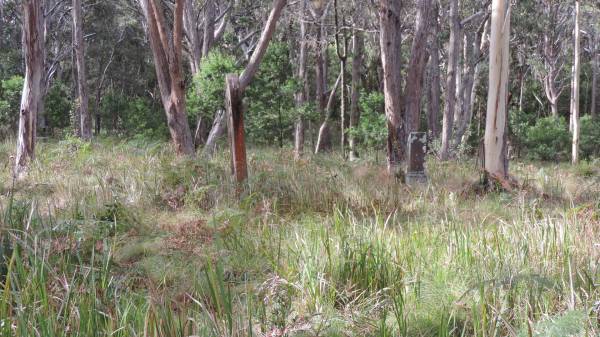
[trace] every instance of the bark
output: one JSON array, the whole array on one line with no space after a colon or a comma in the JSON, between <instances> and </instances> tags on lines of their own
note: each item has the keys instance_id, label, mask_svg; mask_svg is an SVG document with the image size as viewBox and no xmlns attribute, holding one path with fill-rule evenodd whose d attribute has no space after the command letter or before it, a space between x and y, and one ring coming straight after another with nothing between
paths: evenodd
<instances>
[{"instance_id":1,"label":"bark","mask_svg":"<svg viewBox=\"0 0 600 337\"><path fill-rule=\"evenodd\" d=\"M232 173L238 183L244 182L248 178L245 141L245 136L242 99L243 95L241 88L239 79L237 75L229 74L226 78L226 92L225 103L227 111L228 128L232 159Z\"/></svg>"},{"instance_id":2,"label":"bark","mask_svg":"<svg viewBox=\"0 0 600 337\"><path fill-rule=\"evenodd\" d=\"M80 137L85 140L90 140L92 136L92 123L89 108L89 101L87 89L87 73L85 63L85 42L83 36L83 28L82 7L81 0L73 0L72 4L73 34L74 49L76 58L78 95L77 104L77 108L79 109L80 123Z\"/></svg>"},{"instance_id":3,"label":"bark","mask_svg":"<svg viewBox=\"0 0 600 337\"><path fill-rule=\"evenodd\" d=\"M563 75L563 70L565 63L565 50L563 43L565 39L566 23L567 16L561 14L561 3L550 1L544 1L543 7L543 11L548 21L548 28L544 32L542 55L544 63L545 73L542 78L545 94L550 106L552 116L558 117L558 101L565 87Z\"/></svg>"},{"instance_id":4,"label":"bark","mask_svg":"<svg viewBox=\"0 0 600 337\"><path fill-rule=\"evenodd\" d=\"M340 118L341 122L340 129L341 139L340 144L342 156L346 159L346 153L345 149L346 143L346 68L348 49L348 41L345 32L342 34L338 13L338 1L334 0L334 4L335 16L334 14L336 32L335 37L336 52L340 63L340 77L341 82L340 97ZM341 22L341 26L345 26L345 22ZM344 21L343 17L341 21Z\"/></svg>"},{"instance_id":5,"label":"bark","mask_svg":"<svg viewBox=\"0 0 600 337\"><path fill-rule=\"evenodd\" d=\"M572 95L571 112L573 124L572 156L572 163L577 164L579 160L579 145L580 127L579 123L580 107L580 65L580 0L575 0L575 9L574 48L574 63Z\"/></svg>"},{"instance_id":6,"label":"bark","mask_svg":"<svg viewBox=\"0 0 600 337\"><path fill-rule=\"evenodd\" d=\"M458 148L463 141L463 137L468 129L473 117L474 102L476 97L476 90L478 85L479 71L479 65L484 44L484 33L487 27L487 20L485 20L476 32L465 32L464 57L464 67L462 81L462 86L459 91L461 98L461 103L459 107L459 116L455 136L454 145Z\"/></svg>"},{"instance_id":7,"label":"bark","mask_svg":"<svg viewBox=\"0 0 600 337\"><path fill-rule=\"evenodd\" d=\"M335 97L336 92L341 83L343 76L343 72L340 73L331 91L326 107L326 112L325 110L326 117L319 130L317 141L315 148L315 154L325 151L331 150L330 123L333 112L333 105Z\"/></svg>"},{"instance_id":8,"label":"bark","mask_svg":"<svg viewBox=\"0 0 600 337\"><path fill-rule=\"evenodd\" d=\"M23 24L23 36L22 43L25 61L25 76L20 109L19 116L19 124L15 168L14 173L16 178L21 179L25 177L29 164L35 157L36 133L37 115L41 113L43 108L42 85L44 70L44 23L43 0L24 0L22 4L23 12L22 20Z\"/></svg>"},{"instance_id":9,"label":"bark","mask_svg":"<svg viewBox=\"0 0 600 337\"><path fill-rule=\"evenodd\" d=\"M204 29L204 33L202 50L202 54L205 58L207 56L214 42L215 26L215 19L216 11L215 4L213 0L208 0L205 4Z\"/></svg>"},{"instance_id":10,"label":"bark","mask_svg":"<svg viewBox=\"0 0 600 337\"><path fill-rule=\"evenodd\" d=\"M456 83L458 68L458 61L460 54L460 28L459 7L458 0L450 0L450 38L448 50L448 66L446 92L446 102L444 110L442 136L442 142L440 156L440 160L448 160L450 153L450 143L452 139L453 126L456 103Z\"/></svg>"},{"instance_id":11,"label":"bark","mask_svg":"<svg viewBox=\"0 0 600 337\"><path fill-rule=\"evenodd\" d=\"M226 97L225 102L228 115L228 120L229 140L231 148L233 173L237 182L241 183L247 179L247 164L242 105L242 98L247 87L251 82L258 69L276 28L277 22L288 0L274 0L273 6L256 48L253 53L248 64L243 71L240 77L232 74L227 75L226 80Z\"/></svg>"},{"instance_id":12,"label":"bark","mask_svg":"<svg viewBox=\"0 0 600 337\"><path fill-rule=\"evenodd\" d=\"M363 37L361 32L354 28L352 39L352 76L351 80L352 84L350 102L350 113L349 128L355 128L359 125L360 117L359 102L360 98L361 76L361 68L363 60ZM358 151L355 137L351 135L349 137L349 158L351 161L358 158Z\"/></svg>"},{"instance_id":13,"label":"bark","mask_svg":"<svg viewBox=\"0 0 600 337\"><path fill-rule=\"evenodd\" d=\"M402 162L405 158L407 137L406 128L402 114L402 96L401 87L402 83L401 66L401 2L398 0L380 0L380 44L382 60L385 110L388 127L387 152L388 170L390 174L401 174L400 167Z\"/></svg>"},{"instance_id":14,"label":"bark","mask_svg":"<svg viewBox=\"0 0 600 337\"><path fill-rule=\"evenodd\" d=\"M211 130L204 146L202 156L207 159L212 159L216 150L217 142L220 137L224 135L226 128L227 123L225 111L221 110L216 113Z\"/></svg>"},{"instance_id":15,"label":"bark","mask_svg":"<svg viewBox=\"0 0 600 337\"><path fill-rule=\"evenodd\" d=\"M307 60L306 17L307 2L304 0L302 3L302 10L300 18L300 44L298 60L298 73L297 75L299 80L303 85L295 95L295 104L298 109L302 109L307 100L308 87ZM305 132L304 118L301 114L296 120L295 131L294 156L296 160L301 158L304 152Z\"/></svg>"},{"instance_id":16,"label":"bark","mask_svg":"<svg viewBox=\"0 0 600 337\"><path fill-rule=\"evenodd\" d=\"M506 0L493 0L492 5L491 33L490 42L490 61L486 127L484 140L485 158L485 171L490 175L505 179L508 178L508 161L506 155L506 137L509 64L510 16L510 2Z\"/></svg>"},{"instance_id":17,"label":"bark","mask_svg":"<svg viewBox=\"0 0 600 337\"><path fill-rule=\"evenodd\" d=\"M430 78L428 96L428 105L427 109L428 113L428 126L433 138L437 139L440 135L440 130L439 121L441 101L440 60L439 45L438 41L439 27L438 15L439 9L437 3L434 6L434 11L432 23L432 31L430 35L430 45L429 74Z\"/></svg>"},{"instance_id":18,"label":"bark","mask_svg":"<svg viewBox=\"0 0 600 337\"><path fill-rule=\"evenodd\" d=\"M597 93L598 77L599 63L599 59L598 50L594 49L594 52L592 56L592 78L591 101L591 107L590 111L592 118L597 118ZM593 47L597 48L596 46Z\"/></svg>"},{"instance_id":19,"label":"bark","mask_svg":"<svg viewBox=\"0 0 600 337\"><path fill-rule=\"evenodd\" d=\"M430 20L435 0L424 0L419 2L415 23L415 31L411 51L411 57L408 68L407 74L405 94L404 94L406 106L406 124L408 129L407 133L419 131L420 127L421 108L421 104L423 89L424 71L425 73L427 49L426 49L428 32L431 26Z\"/></svg>"},{"instance_id":20,"label":"bark","mask_svg":"<svg viewBox=\"0 0 600 337\"><path fill-rule=\"evenodd\" d=\"M240 76L240 88L242 93L250 83L258 70L259 66L266 51L273 35L279 18L283 9L287 2L287 0L274 0L273 6L264 29L259 40L257 47L252 55L248 64Z\"/></svg>"},{"instance_id":21,"label":"bark","mask_svg":"<svg viewBox=\"0 0 600 337\"><path fill-rule=\"evenodd\" d=\"M177 154L193 156L195 152L193 141L187 118L185 95L185 85L182 74L182 68L183 18L185 0L176 0L174 14L174 20L172 36L167 32L166 20L160 4L157 0L140 0L148 26L148 36L153 54L158 83L171 137L176 149Z\"/></svg>"}]
</instances>

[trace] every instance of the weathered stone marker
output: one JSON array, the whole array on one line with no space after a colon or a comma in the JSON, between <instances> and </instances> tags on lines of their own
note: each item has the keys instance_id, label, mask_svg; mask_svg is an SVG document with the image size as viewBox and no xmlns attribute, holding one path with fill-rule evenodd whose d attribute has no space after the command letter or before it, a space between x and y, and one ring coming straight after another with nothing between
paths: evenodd
<instances>
[{"instance_id":1,"label":"weathered stone marker","mask_svg":"<svg viewBox=\"0 0 600 337\"><path fill-rule=\"evenodd\" d=\"M427 134L424 132L411 132L408 138L408 163L406 179L406 183L410 185L417 184L427 183L427 178L425 170L426 147L427 141Z\"/></svg>"}]
</instances>

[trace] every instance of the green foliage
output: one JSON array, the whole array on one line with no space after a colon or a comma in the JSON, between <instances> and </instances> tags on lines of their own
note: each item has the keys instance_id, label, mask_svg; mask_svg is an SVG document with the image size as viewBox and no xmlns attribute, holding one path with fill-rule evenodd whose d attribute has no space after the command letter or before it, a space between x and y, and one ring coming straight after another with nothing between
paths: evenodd
<instances>
[{"instance_id":1,"label":"green foliage","mask_svg":"<svg viewBox=\"0 0 600 337\"><path fill-rule=\"evenodd\" d=\"M301 88L293 76L294 70L290 61L288 44L282 43L271 43L265 55L255 79L247 90L248 112L246 116L246 127L249 138L256 143L272 144L275 139L280 145L293 134L294 121L298 118L294 104L294 93Z\"/></svg>"},{"instance_id":2,"label":"green foliage","mask_svg":"<svg viewBox=\"0 0 600 337\"><path fill-rule=\"evenodd\" d=\"M526 146L528 134L530 127L535 124L535 121L537 117L534 113L528 113L524 111L520 111L517 109L511 109L509 112L509 129L510 133L509 135L511 144L517 151L520 155L521 152Z\"/></svg>"},{"instance_id":3,"label":"green foliage","mask_svg":"<svg viewBox=\"0 0 600 337\"><path fill-rule=\"evenodd\" d=\"M74 109L72 100L69 96L69 87L64 83L56 80L49 89L45 98L45 113L47 117L47 121L51 129L63 129L69 127L70 123L70 112Z\"/></svg>"},{"instance_id":4,"label":"green foliage","mask_svg":"<svg viewBox=\"0 0 600 337\"><path fill-rule=\"evenodd\" d=\"M162 107L155 104L147 98L141 97L129 97L121 93L110 91L103 98L100 110L105 129L109 128L120 134L139 138L162 139L166 137L167 133L166 121Z\"/></svg>"},{"instance_id":5,"label":"green foliage","mask_svg":"<svg viewBox=\"0 0 600 337\"><path fill-rule=\"evenodd\" d=\"M600 157L600 121L591 117L591 116L587 115L582 117L580 121L580 153L582 158Z\"/></svg>"},{"instance_id":6,"label":"green foliage","mask_svg":"<svg viewBox=\"0 0 600 337\"><path fill-rule=\"evenodd\" d=\"M387 134L387 124L385 114L383 113L384 105L384 98L383 94L376 92L366 93L362 92L360 100L361 116L359 126L349 129L349 134L353 135L359 139L366 148L373 149L379 149L384 145Z\"/></svg>"},{"instance_id":7,"label":"green foliage","mask_svg":"<svg viewBox=\"0 0 600 337\"><path fill-rule=\"evenodd\" d=\"M240 68L236 65L235 60L232 56L216 51L212 51L202 62L201 71L193 78L193 82L187 92L187 99L188 115L197 119L198 117L212 118L217 110L224 109L225 76L230 73L237 73Z\"/></svg>"},{"instance_id":8,"label":"green foliage","mask_svg":"<svg viewBox=\"0 0 600 337\"><path fill-rule=\"evenodd\" d=\"M18 120L20 106L20 102L24 81L24 79L20 76L14 76L8 79L0 81L0 135L7 131L16 127ZM6 128L3 133L2 128Z\"/></svg>"},{"instance_id":9,"label":"green foliage","mask_svg":"<svg viewBox=\"0 0 600 337\"><path fill-rule=\"evenodd\" d=\"M529 157L533 159L548 161L551 160L559 160L565 158L568 150L570 135L568 130L568 126L564 118L546 117L537 120L536 124L527 129L526 143Z\"/></svg>"}]
</instances>

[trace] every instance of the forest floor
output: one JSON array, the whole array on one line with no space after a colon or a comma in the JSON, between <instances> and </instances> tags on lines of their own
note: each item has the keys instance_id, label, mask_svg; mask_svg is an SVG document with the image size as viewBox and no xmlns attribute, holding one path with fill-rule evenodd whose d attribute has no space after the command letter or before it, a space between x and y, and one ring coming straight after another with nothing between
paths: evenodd
<instances>
[{"instance_id":1,"label":"forest floor","mask_svg":"<svg viewBox=\"0 0 600 337\"><path fill-rule=\"evenodd\" d=\"M600 336L600 164L585 163L577 165L511 162L511 172L522 186L510 192L477 193L472 187L480 177L474 161L428 162L429 185L410 188L388 177L382 166L369 159L349 164L336 155L313 156L295 163L289 149L250 149L249 154L250 180L239 197L229 177L229 164L226 153L211 161L176 159L167 144L104 139L88 145L74 140L39 144L38 157L25 181L14 184L10 175L14 143L0 143L0 254L8 257L0 262L0 336L451 336Z\"/></svg>"}]
</instances>

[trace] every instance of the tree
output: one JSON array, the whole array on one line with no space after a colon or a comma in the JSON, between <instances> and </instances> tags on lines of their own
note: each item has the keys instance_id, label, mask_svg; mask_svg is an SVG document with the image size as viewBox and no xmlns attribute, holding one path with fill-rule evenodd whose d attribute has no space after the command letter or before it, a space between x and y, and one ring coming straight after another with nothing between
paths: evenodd
<instances>
[{"instance_id":1,"label":"tree","mask_svg":"<svg viewBox=\"0 0 600 337\"><path fill-rule=\"evenodd\" d=\"M34 159L35 155L37 115L43 110L42 82L44 78L44 21L43 0L23 0L23 45L22 45L25 61L25 77L19 115L19 126L17 144L16 162L14 171L16 178L20 179L25 176L29 163Z\"/></svg>"},{"instance_id":2,"label":"tree","mask_svg":"<svg viewBox=\"0 0 600 337\"><path fill-rule=\"evenodd\" d=\"M170 34L160 0L139 0L147 23L147 32L154 59L155 67L161 99L167 118L167 123L177 154L192 156L196 153L187 118L185 94L185 85L182 73L183 18L185 0L176 0L174 9L172 34Z\"/></svg>"},{"instance_id":3,"label":"tree","mask_svg":"<svg viewBox=\"0 0 600 337\"><path fill-rule=\"evenodd\" d=\"M508 161L506 156L507 118L508 85L509 67L510 15L510 0L493 0L492 7L489 65L489 79L485 135L484 140L485 157L484 167L487 175L503 179L508 178Z\"/></svg>"},{"instance_id":4,"label":"tree","mask_svg":"<svg viewBox=\"0 0 600 337\"><path fill-rule=\"evenodd\" d=\"M415 29L411 51L411 56L408 67L407 72L406 86L404 95L406 106L406 110L405 114L409 133L419 131L420 125L421 101L423 90L423 82L426 64L427 48L427 39L431 25L431 20L435 0L423 0L418 2L417 12L415 22Z\"/></svg>"},{"instance_id":5,"label":"tree","mask_svg":"<svg viewBox=\"0 0 600 337\"><path fill-rule=\"evenodd\" d=\"M276 28L277 22L288 0L274 0L272 8L258 44L251 57L247 65L239 77L234 74L227 75L225 81L226 85L225 94L225 104L227 112L229 137L232 157L232 169L234 177L238 183L244 182L248 178L246 155L245 134L243 120L243 110L242 99L245 91L251 82L255 75L265 54Z\"/></svg>"},{"instance_id":6,"label":"tree","mask_svg":"<svg viewBox=\"0 0 600 337\"><path fill-rule=\"evenodd\" d=\"M302 109L305 105L307 100L308 90L307 55L307 25L306 20L307 4L307 0L302 0L300 5L302 9L299 21L300 21L299 51L297 63L298 65L298 71L297 76L301 85L296 94L295 95L295 103L298 110ZM295 129L294 154L295 158L298 159L302 157L304 149L305 128L303 115L299 115L296 122Z\"/></svg>"},{"instance_id":7,"label":"tree","mask_svg":"<svg viewBox=\"0 0 600 337\"><path fill-rule=\"evenodd\" d=\"M446 87L446 99L443 118L442 135L442 143L440 153L440 160L446 160L449 158L452 136L456 103L456 88L459 56L460 56L460 28L459 5L458 0L450 0L450 10L449 14L450 24L450 39L448 49L448 65Z\"/></svg>"},{"instance_id":8,"label":"tree","mask_svg":"<svg viewBox=\"0 0 600 337\"><path fill-rule=\"evenodd\" d=\"M77 85L78 91L77 108L79 112L78 114L80 121L80 129L79 133L82 139L86 140L90 140L92 136L92 125L88 102L89 102L87 88L87 76L85 62L85 43L83 35L83 28L82 7L81 0L72 0L72 7L73 31L73 49L75 54L77 75Z\"/></svg>"},{"instance_id":9,"label":"tree","mask_svg":"<svg viewBox=\"0 0 600 337\"><path fill-rule=\"evenodd\" d=\"M363 35L358 29L354 28L352 34L352 72L351 77L352 85L350 101L350 113L349 128L352 129L356 128L360 122L360 112L359 108L361 79L361 70L363 59ZM356 137L350 133L349 138L349 160L355 160L358 156Z\"/></svg>"},{"instance_id":10,"label":"tree","mask_svg":"<svg viewBox=\"0 0 600 337\"><path fill-rule=\"evenodd\" d=\"M580 82L579 84L580 68L580 0L575 0L575 17L574 40L574 56L573 75L572 84L571 107L572 131L573 136L572 145L572 163L577 164L579 160L579 138L580 134L579 115L580 104L579 90Z\"/></svg>"},{"instance_id":11,"label":"tree","mask_svg":"<svg viewBox=\"0 0 600 337\"><path fill-rule=\"evenodd\" d=\"M388 127L387 150L387 156L388 172L391 174L399 174L400 167L401 163L405 156L405 143L407 138L406 127L404 123L404 117L402 114L402 90L401 85L402 81L401 62L401 0L380 0L380 43L383 73L385 111Z\"/></svg>"},{"instance_id":12,"label":"tree","mask_svg":"<svg viewBox=\"0 0 600 337\"><path fill-rule=\"evenodd\" d=\"M440 133L439 120L441 102L440 67L440 57L438 36L439 30L439 7L437 3L435 3L431 22L431 32L429 38L430 42L429 47L428 76L427 106L428 128L433 138L437 139Z\"/></svg>"}]
</instances>

